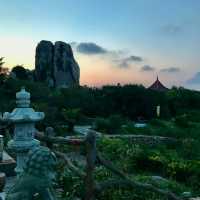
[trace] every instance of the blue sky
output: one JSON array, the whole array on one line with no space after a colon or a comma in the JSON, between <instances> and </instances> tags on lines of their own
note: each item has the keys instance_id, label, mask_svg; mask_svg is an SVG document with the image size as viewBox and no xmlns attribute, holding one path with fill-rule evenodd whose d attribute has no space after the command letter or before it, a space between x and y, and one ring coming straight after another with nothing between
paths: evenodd
<instances>
[{"instance_id":1,"label":"blue sky","mask_svg":"<svg viewBox=\"0 0 200 200\"><path fill-rule=\"evenodd\" d=\"M89 54L85 52L81 52L74 48L74 53L81 69L81 84L98 85L109 83L142 83L146 85L150 84L158 73L165 84L169 86L174 85L182 85L199 89L200 83L199 65L200 39L200 0L170 0L166 1L160 0L59 0L12 0L14 1L1 0L0 25L1 23L0 36L0 55L5 57L6 64L10 67L17 64L22 64L34 69L34 55L35 47L40 40L44 40L74 42L78 45L80 44L95 44L99 47L105 49L107 53L101 54ZM128 59L132 56L142 57L140 62ZM108 77L105 76L105 70L108 75ZM194 77L196 81L192 85Z\"/></svg>"}]
</instances>

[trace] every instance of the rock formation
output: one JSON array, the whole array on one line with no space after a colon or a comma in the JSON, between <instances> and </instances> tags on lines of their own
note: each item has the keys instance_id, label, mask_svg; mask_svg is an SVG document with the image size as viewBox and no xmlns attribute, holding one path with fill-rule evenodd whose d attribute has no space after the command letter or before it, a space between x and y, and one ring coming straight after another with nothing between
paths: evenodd
<instances>
[{"instance_id":1,"label":"rock formation","mask_svg":"<svg viewBox=\"0 0 200 200\"><path fill-rule=\"evenodd\" d=\"M54 68L53 72L55 80L55 83L56 87L65 87L76 84L75 85L79 84L79 80L80 72L79 67L77 63L74 58L72 50L70 45L63 42L56 42L54 48Z\"/></svg>"},{"instance_id":2,"label":"rock formation","mask_svg":"<svg viewBox=\"0 0 200 200\"><path fill-rule=\"evenodd\" d=\"M49 41L42 41L37 45L36 49L35 64L35 72L36 80L39 81L44 81L48 83L49 85L54 86L54 79L52 75L53 75L53 58L54 48L53 44ZM52 85L50 84L51 82L52 84Z\"/></svg>"},{"instance_id":3,"label":"rock formation","mask_svg":"<svg viewBox=\"0 0 200 200\"><path fill-rule=\"evenodd\" d=\"M48 83L49 86L54 87L68 87L76 85L79 85L80 70L78 65L74 58L72 49L70 45L61 41L55 42L54 46L53 43L49 41L42 41L37 45L36 49L35 66L35 72L36 80Z\"/></svg>"}]
</instances>

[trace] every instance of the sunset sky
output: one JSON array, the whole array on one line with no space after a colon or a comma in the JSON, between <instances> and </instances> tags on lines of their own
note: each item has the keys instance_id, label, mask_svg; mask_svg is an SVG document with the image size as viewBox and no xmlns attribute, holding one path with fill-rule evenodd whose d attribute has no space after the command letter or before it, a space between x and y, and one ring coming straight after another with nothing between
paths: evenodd
<instances>
[{"instance_id":1,"label":"sunset sky","mask_svg":"<svg viewBox=\"0 0 200 200\"><path fill-rule=\"evenodd\" d=\"M82 85L99 86L106 84L127 83L134 83L143 84L147 86L153 82L158 74L162 82L169 87L173 85L191 88L200 89L200 0L88 0L0 0L1 11L0 16L0 57L5 57L5 67L12 67L18 64L22 64L26 67L33 69L34 67L35 47L40 40L61 41L71 43L74 50L74 54L76 59L79 64L81 72L81 77L80 81Z\"/></svg>"}]
</instances>

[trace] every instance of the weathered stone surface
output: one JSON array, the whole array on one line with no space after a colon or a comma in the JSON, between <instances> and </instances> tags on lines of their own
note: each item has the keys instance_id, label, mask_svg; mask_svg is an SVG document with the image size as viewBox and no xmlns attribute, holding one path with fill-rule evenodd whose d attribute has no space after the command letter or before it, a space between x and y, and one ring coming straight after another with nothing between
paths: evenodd
<instances>
[{"instance_id":1,"label":"weathered stone surface","mask_svg":"<svg viewBox=\"0 0 200 200\"><path fill-rule=\"evenodd\" d=\"M25 163L25 162L27 158L28 151L34 147L39 145L40 143L38 140L34 139L35 131L35 122L42 120L44 117L44 113L40 112L35 112L32 108L28 107L30 106L30 93L27 92L23 86L21 90L21 91L16 93L16 100L17 108L14 109L12 113L5 112L3 116L3 121L8 122L14 123L14 135L13 139L8 142L8 145L9 149L14 150L17 156L17 165L15 169L15 170L18 175L22 173L24 169Z\"/></svg>"},{"instance_id":2,"label":"weathered stone surface","mask_svg":"<svg viewBox=\"0 0 200 200\"><path fill-rule=\"evenodd\" d=\"M56 87L68 87L76 85L79 85L80 70L78 65L74 58L72 49L70 45L64 42L59 41L54 43L56 44L54 45L49 41L41 41L38 45L36 49L35 66L36 76L36 80L41 81L48 83L49 86Z\"/></svg>"},{"instance_id":3,"label":"weathered stone surface","mask_svg":"<svg viewBox=\"0 0 200 200\"><path fill-rule=\"evenodd\" d=\"M48 148L40 146L32 149L29 151L23 173L19 177L16 181L14 185L10 188L6 195L6 200L32 200L35 195L39 193L42 198L42 199L55 200L56 198L55 193L53 190L53 183L56 177L55 168L57 164L57 160L55 156Z\"/></svg>"},{"instance_id":4,"label":"weathered stone surface","mask_svg":"<svg viewBox=\"0 0 200 200\"><path fill-rule=\"evenodd\" d=\"M54 47L52 43L52 42L43 40L38 44L36 48L35 65L36 80L40 81L44 81L48 83L49 82L54 82L52 74L53 65L53 61Z\"/></svg>"},{"instance_id":5,"label":"weathered stone surface","mask_svg":"<svg viewBox=\"0 0 200 200\"><path fill-rule=\"evenodd\" d=\"M74 58L72 50L70 45L59 41L55 43L54 50L54 68L55 86L58 87L67 87L75 84L76 85L80 84L79 83L79 67L77 63Z\"/></svg>"}]
</instances>

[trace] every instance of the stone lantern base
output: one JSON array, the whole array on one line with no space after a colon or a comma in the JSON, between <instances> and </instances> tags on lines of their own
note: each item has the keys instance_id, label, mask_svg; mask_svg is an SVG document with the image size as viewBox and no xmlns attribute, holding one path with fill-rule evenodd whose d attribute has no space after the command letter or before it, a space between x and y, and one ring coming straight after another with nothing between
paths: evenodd
<instances>
[{"instance_id":1,"label":"stone lantern base","mask_svg":"<svg viewBox=\"0 0 200 200\"><path fill-rule=\"evenodd\" d=\"M18 175L23 172L24 166L25 168L26 158L28 157L26 157L29 150L35 147L40 145L40 142L38 140L34 139L31 141L20 141L12 140L8 142L8 145L9 149L14 150L17 155L17 165L15 169L15 171L17 174Z\"/></svg>"}]
</instances>

